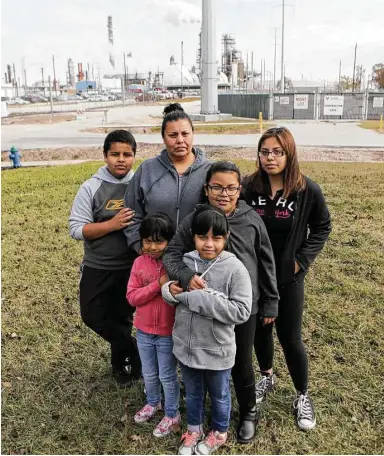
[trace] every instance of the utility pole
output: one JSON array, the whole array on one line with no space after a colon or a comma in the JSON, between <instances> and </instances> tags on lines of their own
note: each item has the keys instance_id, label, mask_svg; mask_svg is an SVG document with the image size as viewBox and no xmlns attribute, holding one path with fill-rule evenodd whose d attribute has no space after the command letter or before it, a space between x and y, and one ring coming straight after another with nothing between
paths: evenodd
<instances>
[{"instance_id":1,"label":"utility pole","mask_svg":"<svg viewBox=\"0 0 384 456\"><path fill-rule=\"evenodd\" d=\"M247 94L248 86L248 73L249 69L248 64L248 53L247 51L246 60L246 75L245 79L246 85L246 92Z\"/></svg>"},{"instance_id":2,"label":"utility pole","mask_svg":"<svg viewBox=\"0 0 384 456\"><path fill-rule=\"evenodd\" d=\"M352 92L354 92L355 80L355 74L356 58L357 48L357 44L356 42L355 47L354 59L353 72L353 77L352 88Z\"/></svg>"},{"instance_id":3,"label":"utility pole","mask_svg":"<svg viewBox=\"0 0 384 456\"><path fill-rule=\"evenodd\" d=\"M53 67L53 78L54 76L53 82L55 90L55 94L57 97L57 83L56 79L55 64L55 60L54 55L52 55Z\"/></svg>"},{"instance_id":4,"label":"utility pole","mask_svg":"<svg viewBox=\"0 0 384 456\"><path fill-rule=\"evenodd\" d=\"M51 118L51 123L53 123L53 102L52 93L51 80L50 76L48 76L48 80L49 92L50 100Z\"/></svg>"},{"instance_id":5,"label":"utility pole","mask_svg":"<svg viewBox=\"0 0 384 456\"><path fill-rule=\"evenodd\" d=\"M181 93L183 90L183 41L181 41ZM181 96L182 98L182 93Z\"/></svg>"},{"instance_id":6,"label":"utility pole","mask_svg":"<svg viewBox=\"0 0 384 456\"><path fill-rule=\"evenodd\" d=\"M263 74L264 88L266 84L265 85L266 79L266 74L265 63L265 59L263 59L263 63L264 75Z\"/></svg>"},{"instance_id":7,"label":"utility pole","mask_svg":"<svg viewBox=\"0 0 384 456\"><path fill-rule=\"evenodd\" d=\"M127 77L126 60L126 55L124 51L123 55L124 65L124 86L128 85L127 84Z\"/></svg>"},{"instance_id":8,"label":"utility pole","mask_svg":"<svg viewBox=\"0 0 384 456\"><path fill-rule=\"evenodd\" d=\"M275 33L274 50L274 64L273 81L273 90L277 89L276 88L276 38L277 30L275 26Z\"/></svg>"},{"instance_id":9,"label":"utility pole","mask_svg":"<svg viewBox=\"0 0 384 456\"><path fill-rule=\"evenodd\" d=\"M339 91L341 94L341 61L340 59L339 66L339 71L338 86Z\"/></svg>"},{"instance_id":10,"label":"utility pole","mask_svg":"<svg viewBox=\"0 0 384 456\"><path fill-rule=\"evenodd\" d=\"M252 50L251 57L251 90L255 89L254 88L254 68L253 64L254 66L253 56L253 52Z\"/></svg>"},{"instance_id":11,"label":"utility pole","mask_svg":"<svg viewBox=\"0 0 384 456\"><path fill-rule=\"evenodd\" d=\"M264 83L263 78L263 59L261 59L261 71L260 69L261 73L261 90L263 90L263 81Z\"/></svg>"},{"instance_id":12,"label":"utility pole","mask_svg":"<svg viewBox=\"0 0 384 456\"><path fill-rule=\"evenodd\" d=\"M281 53L281 90L284 95L285 92L285 84L284 65L284 30L285 10L285 0L282 0L282 34Z\"/></svg>"},{"instance_id":13,"label":"utility pole","mask_svg":"<svg viewBox=\"0 0 384 456\"><path fill-rule=\"evenodd\" d=\"M41 68L42 80L42 85L44 88L44 68Z\"/></svg>"}]
</instances>

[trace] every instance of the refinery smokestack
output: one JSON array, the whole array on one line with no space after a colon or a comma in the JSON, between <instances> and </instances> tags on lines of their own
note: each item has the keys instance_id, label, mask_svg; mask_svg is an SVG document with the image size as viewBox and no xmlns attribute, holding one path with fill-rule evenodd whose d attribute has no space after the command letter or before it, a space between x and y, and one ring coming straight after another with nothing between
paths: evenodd
<instances>
[{"instance_id":1,"label":"refinery smokestack","mask_svg":"<svg viewBox=\"0 0 384 456\"><path fill-rule=\"evenodd\" d=\"M72 59L68 59L68 82L70 87L75 87L75 82L76 84L75 78L74 63Z\"/></svg>"},{"instance_id":2,"label":"refinery smokestack","mask_svg":"<svg viewBox=\"0 0 384 456\"><path fill-rule=\"evenodd\" d=\"M109 55L109 61L114 70L115 68L115 60L113 54L113 31L112 20L112 16L108 16L108 41L110 46Z\"/></svg>"},{"instance_id":3,"label":"refinery smokestack","mask_svg":"<svg viewBox=\"0 0 384 456\"><path fill-rule=\"evenodd\" d=\"M218 103L217 74L216 43L216 19L214 11L214 0L202 0L202 20L201 43L201 61L202 65L201 86L201 114L218 114Z\"/></svg>"}]
</instances>

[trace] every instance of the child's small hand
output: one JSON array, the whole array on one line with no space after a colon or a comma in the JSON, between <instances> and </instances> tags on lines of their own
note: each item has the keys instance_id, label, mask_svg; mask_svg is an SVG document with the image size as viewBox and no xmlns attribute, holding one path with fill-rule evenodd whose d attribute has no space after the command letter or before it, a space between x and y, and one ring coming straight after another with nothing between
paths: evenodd
<instances>
[{"instance_id":1,"label":"child's small hand","mask_svg":"<svg viewBox=\"0 0 384 456\"><path fill-rule=\"evenodd\" d=\"M159 280L160 287L161 286L163 286L167 281L168 283L169 279L167 275L166 274L162 276L161 276Z\"/></svg>"},{"instance_id":2,"label":"child's small hand","mask_svg":"<svg viewBox=\"0 0 384 456\"><path fill-rule=\"evenodd\" d=\"M188 286L188 290L190 291L203 289L207 286L206 282L197 275L194 275L190 281Z\"/></svg>"},{"instance_id":3,"label":"child's small hand","mask_svg":"<svg viewBox=\"0 0 384 456\"><path fill-rule=\"evenodd\" d=\"M169 290L173 297L176 297L174 296L181 293L185 290L178 285L178 282L174 282L169 286Z\"/></svg>"},{"instance_id":4,"label":"child's small hand","mask_svg":"<svg viewBox=\"0 0 384 456\"><path fill-rule=\"evenodd\" d=\"M113 218L109 220L110 225L113 231L119 230L124 228L128 226L132 223L131 220L134 216L135 215L134 211L129 208L124 208L118 212Z\"/></svg>"}]
</instances>

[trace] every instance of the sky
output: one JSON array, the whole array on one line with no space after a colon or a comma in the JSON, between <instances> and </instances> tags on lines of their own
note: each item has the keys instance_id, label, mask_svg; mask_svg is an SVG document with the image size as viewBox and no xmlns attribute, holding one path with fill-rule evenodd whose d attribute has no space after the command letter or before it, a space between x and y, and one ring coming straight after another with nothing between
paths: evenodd
<instances>
[{"instance_id":1,"label":"sky","mask_svg":"<svg viewBox=\"0 0 384 456\"><path fill-rule=\"evenodd\" d=\"M132 57L125 57L129 72L163 71L168 67L170 58L173 54L177 63L181 61L181 40L184 45L184 63L190 67L195 64L201 23L201 0L64 0L60 1L44 0L1 0L1 66L3 79L7 63L15 63L16 73L22 83L22 68L26 68L28 84L40 79L42 66L46 77L53 74L52 55L55 56L56 77L65 82L68 58L72 58L77 70L77 62L82 62L85 70L88 62L94 73L109 73L113 72L108 60L109 50L107 31L107 18L110 14L113 20L114 40L113 52L115 59L117 72L123 72L123 54L132 53ZM357 43L357 64L365 67L367 77L375 63L384 62L384 0L285 0L285 20L284 49L285 75L294 80L334 81L338 79L339 63L341 59L341 74L352 76L355 45ZM280 74L282 27L282 0L214 0L216 14L217 56L220 63L222 33L231 33L246 62L247 52L250 69L252 51L255 71L260 69L261 60L265 59L267 78L273 75L275 31L277 38L277 56L276 79Z\"/></svg>"}]
</instances>

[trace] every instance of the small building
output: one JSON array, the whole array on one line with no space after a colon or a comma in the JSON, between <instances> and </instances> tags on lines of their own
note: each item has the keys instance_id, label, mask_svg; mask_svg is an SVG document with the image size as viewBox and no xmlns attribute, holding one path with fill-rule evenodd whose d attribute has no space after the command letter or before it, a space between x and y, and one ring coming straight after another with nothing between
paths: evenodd
<instances>
[{"instance_id":1,"label":"small building","mask_svg":"<svg viewBox=\"0 0 384 456\"><path fill-rule=\"evenodd\" d=\"M96 81L85 80L81 80L76 83L76 91L80 91L95 90L96 88Z\"/></svg>"}]
</instances>

